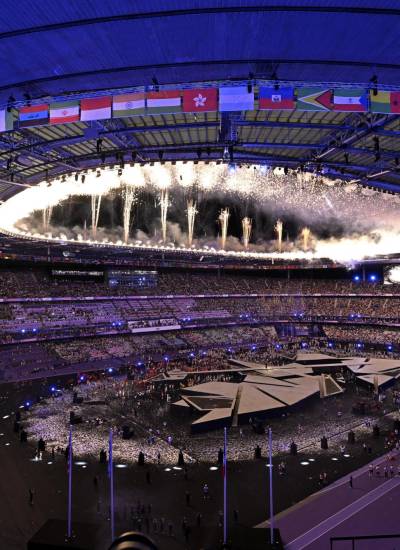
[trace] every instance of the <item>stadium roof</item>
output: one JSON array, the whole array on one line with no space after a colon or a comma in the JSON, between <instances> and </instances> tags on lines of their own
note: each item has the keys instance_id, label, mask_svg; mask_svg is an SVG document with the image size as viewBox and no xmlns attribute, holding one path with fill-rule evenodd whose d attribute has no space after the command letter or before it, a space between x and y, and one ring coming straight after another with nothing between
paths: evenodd
<instances>
[{"instance_id":1,"label":"stadium roof","mask_svg":"<svg viewBox=\"0 0 400 550\"><path fill-rule=\"evenodd\" d=\"M371 87L371 78L376 77L375 85L400 87L397 46L400 27L400 8L397 1L339 0L268 1L152 0L134 3L127 0L90 2L82 0L55 3L45 0L36 2L3 0L0 15L0 103L5 106L12 96L17 104L28 99L45 102L79 92L94 94L143 86L191 85L198 83L245 82L257 86L260 82L339 85L357 84ZM235 162L259 162L292 168L323 169L343 179L394 191L400 190L398 169L400 117L388 114L254 110L234 113L184 113L138 116L122 119L18 129L0 135L0 198L5 198L20 188L8 182L34 183L47 177L101 164L96 139L103 138L101 147L107 163L115 162L116 155L125 154L125 159L150 160L209 159L221 159L225 146L231 146Z\"/></svg>"}]
</instances>

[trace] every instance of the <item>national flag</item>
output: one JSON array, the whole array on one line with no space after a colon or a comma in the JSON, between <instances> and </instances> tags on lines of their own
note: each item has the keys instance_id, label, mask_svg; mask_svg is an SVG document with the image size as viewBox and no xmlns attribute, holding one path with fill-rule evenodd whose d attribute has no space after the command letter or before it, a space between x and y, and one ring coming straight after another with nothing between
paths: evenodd
<instances>
[{"instance_id":1,"label":"national flag","mask_svg":"<svg viewBox=\"0 0 400 550\"><path fill-rule=\"evenodd\" d=\"M183 90L183 112L204 112L217 111L218 100L216 88L208 88L202 89L196 88L198 89Z\"/></svg>"},{"instance_id":2,"label":"national flag","mask_svg":"<svg viewBox=\"0 0 400 550\"><path fill-rule=\"evenodd\" d=\"M233 111L254 110L254 91L249 92L246 86L239 86L237 87L223 87L219 89L219 110L222 112L229 111Z\"/></svg>"},{"instance_id":3,"label":"national flag","mask_svg":"<svg viewBox=\"0 0 400 550\"><path fill-rule=\"evenodd\" d=\"M113 118L123 117L127 117L145 113L145 93L131 93L127 94L118 95L113 97Z\"/></svg>"},{"instance_id":4,"label":"national flag","mask_svg":"<svg viewBox=\"0 0 400 550\"><path fill-rule=\"evenodd\" d=\"M148 92L146 98L147 96L147 113L169 113L180 112L182 111L181 98L181 90L165 90L167 91L155 92Z\"/></svg>"},{"instance_id":5,"label":"national flag","mask_svg":"<svg viewBox=\"0 0 400 550\"><path fill-rule=\"evenodd\" d=\"M365 89L361 88L339 88L334 90L334 111L355 112L366 112L368 108L367 94Z\"/></svg>"},{"instance_id":6,"label":"national flag","mask_svg":"<svg viewBox=\"0 0 400 550\"><path fill-rule=\"evenodd\" d=\"M50 124L61 124L75 122L79 121L79 101L75 101L57 102L50 104Z\"/></svg>"},{"instance_id":7,"label":"national flag","mask_svg":"<svg viewBox=\"0 0 400 550\"><path fill-rule=\"evenodd\" d=\"M400 113L400 92L386 91L378 91L375 95L373 91L374 90L370 90L370 108L371 112L376 113Z\"/></svg>"},{"instance_id":8,"label":"national flag","mask_svg":"<svg viewBox=\"0 0 400 550\"><path fill-rule=\"evenodd\" d=\"M103 97L100 97L88 99L81 99L81 121L87 121L96 120L107 119L111 118L111 96L107 96Z\"/></svg>"},{"instance_id":9,"label":"national flag","mask_svg":"<svg viewBox=\"0 0 400 550\"><path fill-rule=\"evenodd\" d=\"M328 111L333 109L332 98L333 94L331 89L316 87L305 87L297 89L297 96L296 109L303 111Z\"/></svg>"},{"instance_id":10,"label":"national flag","mask_svg":"<svg viewBox=\"0 0 400 550\"><path fill-rule=\"evenodd\" d=\"M277 90L273 87L260 87L259 92L259 110L290 110L295 109L294 89L290 87L281 87Z\"/></svg>"},{"instance_id":11,"label":"national flag","mask_svg":"<svg viewBox=\"0 0 400 550\"><path fill-rule=\"evenodd\" d=\"M4 110L0 110L0 132L4 132L6 131L13 130L14 118L13 114L5 109Z\"/></svg>"},{"instance_id":12,"label":"national flag","mask_svg":"<svg viewBox=\"0 0 400 550\"><path fill-rule=\"evenodd\" d=\"M25 127L36 126L48 124L49 118L49 106L46 104L39 104L41 105L24 106L19 109L19 127Z\"/></svg>"}]
</instances>

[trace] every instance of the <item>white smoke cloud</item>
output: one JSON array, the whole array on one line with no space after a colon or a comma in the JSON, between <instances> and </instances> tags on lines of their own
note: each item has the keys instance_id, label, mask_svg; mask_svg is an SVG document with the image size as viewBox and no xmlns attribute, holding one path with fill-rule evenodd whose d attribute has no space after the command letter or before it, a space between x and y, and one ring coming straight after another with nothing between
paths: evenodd
<instances>
[{"instance_id":1,"label":"white smoke cloud","mask_svg":"<svg viewBox=\"0 0 400 550\"><path fill-rule=\"evenodd\" d=\"M290 243L283 239L281 256L276 254L276 240L266 240L253 221L253 236L248 253L258 257L305 259L316 257L348 262L370 256L394 254L400 251L400 218L398 214L400 197L371 190L354 183L350 184L307 173L290 172L287 176L281 171L258 166L240 167L231 172L224 164L182 163L161 165L157 163L153 166L127 166L120 177L117 169L100 170L100 178L94 170L85 174L85 178L70 176L63 181L43 182L16 195L0 205L0 229L10 232L44 237L40 214L45 207L60 204L71 196L106 195L111 192L123 191L127 185L152 192L158 205L161 190L169 189L172 204L167 212L177 211L186 200L179 197L197 194L197 200L205 199L236 204L238 211L244 211L244 204L252 204L254 209L269 214L272 228L277 218L294 217L298 222L311 228L320 224L331 229L338 228L344 237L323 239L311 234L309 251L303 251L301 236L292 236ZM167 247L184 248L188 243L186 212L182 209L179 223L167 221ZM131 228L128 246L160 246L161 233L159 220L153 220L149 226L153 228L148 235L139 228ZM80 226L72 227L51 225L51 219L46 236L58 239L81 241L90 239L91 231ZM216 234L216 220L204 228L208 234L193 241L199 252L219 250L221 242ZM123 227L111 228L98 227L96 241L119 244L123 238ZM241 240L228 234L225 254L246 254ZM195 221L195 232L204 223L197 214Z\"/></svg>"}]
</instances>

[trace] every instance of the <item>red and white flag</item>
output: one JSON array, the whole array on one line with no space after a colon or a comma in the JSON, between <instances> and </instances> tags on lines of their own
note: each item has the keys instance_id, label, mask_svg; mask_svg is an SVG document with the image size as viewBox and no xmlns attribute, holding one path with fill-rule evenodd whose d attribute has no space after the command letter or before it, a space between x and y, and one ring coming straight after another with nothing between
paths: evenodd
<instances>
[{"instance_id":1,"label":"red and white flag","mask_svg":"<svg viewBox=\"0 0 400 550\"><path fill-rule=\"evenodd\" d=\"M87 121L96 120L107 119L111 118L111 102L112 98L109 96L101 97L89 99L81 99L81 121Z\"/></svg>"},{"instance_id":2,"label":"red and white flag","mask_svg":"<svg viewBox=\"0 0 400 550\"><path fill-rule=\"evenodd\" d=\"M217 88L208 88L204 89L192 89L183 91L183 112L204 112L217 111L218 99L217 92Z\"/></svg>"}]
</instances>

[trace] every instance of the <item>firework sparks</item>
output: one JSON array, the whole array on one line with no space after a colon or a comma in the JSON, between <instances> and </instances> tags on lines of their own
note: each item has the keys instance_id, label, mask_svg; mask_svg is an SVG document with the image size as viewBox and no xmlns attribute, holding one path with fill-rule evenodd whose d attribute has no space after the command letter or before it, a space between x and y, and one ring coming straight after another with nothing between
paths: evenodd
<instances>
[{"instance_id":1,"label":"firework sparks","mask_svg":"<svg viewBox=\"0 0 400 550\"><path fill-rule=\"evenodd\" d=\"M123 227L124 239L125 245L128 241L129 237L129 232L131 221L132 215L132 206L137 202L137 197L135 188L130 185L126 185L124 193L123 218Z\"/></svg>"},{"instance_id":2,"label":"firework sparks","mask_svg":"<svg viewBox=\"0 0 400 550\"><path fill-rule=\"evenodd\" d=\"M283 226L283 222L279 219L278 219L275 225L275 229L277 236L277 248L279 253L283 252L282 251L282 242Z\"/></svg>"},{"instance_id":3,"label":"firework sparks","mask_svg":"<svg viewBox=\"0 0 400 550\"><path fill-rule=\"evenodd\" d=\"M42 214L42 218L43 228L44 232L48 232L49 230L50 223L53 209L53 205L49 205L44 208L43 209Z\"/></svg>"},{"instance_id":4,"label":"firework sparks","mask_svg":"<svg viewBox=\"0 0 400 550\"><path fill-rule=\"evenodd\" d=\"M354 182L350 183L311 173L291 171L286 174L281 170L255 165L237 166L232 174L225 163L167 163L162 164L126 166L120 176L118 167L97 169L69 175L49 182L43 181L15 195L0 205L1 229L9 233L30 237L68 240L86 240L84 230L74 229L69 230L63 223L57 228L54 207L75 196L90 196L92 204L92 229L96 235L102 198L116 188L124 196L126 185L136 188L146 185L146 191L160 200L163 241L166 242L167 216L171 198L184 196L188 189L195 186L198 193L196 201L197 209L202 200L228 200L227 205L237 202L250 201L259 213L266 212L276 218L283 216L287 219L293 217L303 225L313 224L313 231L317 236L319 224L331 224L333 228L340 228L340 237L331 236L317 239L310 250L311 233L306 242L302 231L298 243L290 243L291 252L280 252L280 258L289 255L292 259L328 257L340 261L348 261L360 259L366 256L395 254L399 252L400 226L398 212L400 196L383 194ZM273 255L274 241L246 246L242 226L243 250L226 251L227 239L223 237L224 254ZM197 249L219 253L214 247L213 237L208 228L206 237L197 241ZM144 241L141 237L132 246L161 247L149 236ZM122 243L119 236L110 231L107 239L110 244ZM189 242L189 234L180 237L179 248L184 250L183 242ZM256 234L255 240L260 242L259 230L253 221L252 232ZM188 220L186 214L178 224L185 228ZM124 237L127 227L132 226L124 219ZM57 218L63 211L57 208ZM222 234L225 229L221 223Z\"/></svg>"},{"instance_id":5,"label":"firework sparks","mask_svg":"<svg viewBox=\"0 0 400 550\"><path fill-rule=\"evenodd\" d=\"M301 236L303 240L303 250L306 251L308 250L309 246L309 240L311 231L310 230L308 227L304 227L301 232Z\"/></svg>"},{"instance_id":6,"label":"firework sparks","mask_svg":"<svg viewBox=\"0 0 400 550\"><path fill-rule=\"evenodd\" d=\"M194 200L189 200L187 204L187 209L188 231L188 246L191 247L193 242L193 238L194 226L195 217L198 212L196 208L196 203L192 201Z\"/></svg>"},{"instance_id":7,"label":"firework sparks","mask_svg":"<svg viewBox=\"0 0 400 550\"><path fill-rule=\"evenodd\" d=\"M161 190L160 199L161 216L162 232L162 238L164 244L166 242L167 232L167 215L169 204L169 199L168 188Z\"/></svg>"},{"instance_id":8,"label":"firework sparks","mask_svg":"<svg viewBox=\"0 0 400 550\"><path fill-rule=\"evenodd\" d=\"M249 243L251 237L252 227L252 222L251 218L245 216L242 220L242 228L243 244L246 250L248 249Z\"/></svg>"},{"instance_id":9,"label":"firework sparks","mask_svg":"<svg viewBox=\"0 0 400 550\"><path fill-rule=\"evenodd\" d=\"M221 228L221 246L222 250L225 250L226 244L228 225L229 218L230 214L229 212L229 208L224 208L226 209L221 210L218 220L219 220Z\"/></svg>"},{"instance_id":10,"label":"firework sparks","mask_svg":"<svg viewBox=\"0 0 400 550\"><path fill-rule=\"evenodd\" d=\"M96 240L98 223L99 219L100 210L101 202L102 195L92 194L91 197L91 206L92 228L92 236L93 240Z\"/></svg>"}]
</instances>

